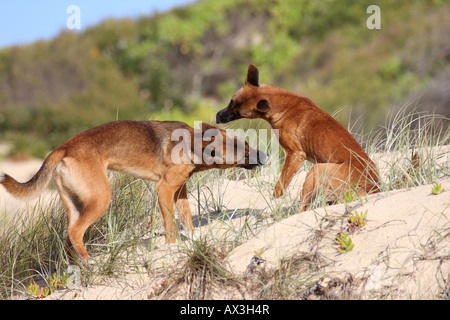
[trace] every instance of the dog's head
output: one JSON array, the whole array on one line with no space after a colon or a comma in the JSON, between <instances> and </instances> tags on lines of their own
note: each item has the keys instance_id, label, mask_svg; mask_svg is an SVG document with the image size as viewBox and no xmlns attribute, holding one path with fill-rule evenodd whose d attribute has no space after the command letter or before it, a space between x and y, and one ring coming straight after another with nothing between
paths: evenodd
<instances>
[{"instance_id":1,"label":"dog's head","mask_svg":"<svg viewBox=\"0 0 450 320\"><path fill-rule=\"evenodd\" d=\"M265 164L269 158L263 151L253 148L243 139L237 136L232 135L225 131L205 123L202 123L202 128L194 130L194 138L192 147L194 157L194 161L201 162L203 166L218 168L242 167L246 169L252 169L257 166Z\"/></svg>"},{"instance_id":2,"label":"dog's head","mask_svg":"<svg viewBox=\"0 0 450 320\"><path fill-rule=\"evenodd\" d=\"M268 100L268 95L263 87L268 85L259 85L259 72L255 65L249 65L244 87L238 90L233 96L227 107L217 113L215 119L216 123L225 123L242 118L247 118L251 119L256 118L265 118L266 113L270 110L271 106Z\"/></svg>"}]
</instances>

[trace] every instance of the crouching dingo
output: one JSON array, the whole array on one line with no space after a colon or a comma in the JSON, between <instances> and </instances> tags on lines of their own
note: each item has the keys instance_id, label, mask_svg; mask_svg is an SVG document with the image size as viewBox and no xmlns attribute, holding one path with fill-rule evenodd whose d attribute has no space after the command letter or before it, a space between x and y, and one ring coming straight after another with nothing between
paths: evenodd
<instances>
[{"instance_id":1,"label":"crouching dingo","mask_svg":"<svg viewBox=\"0 0 450 320\"><path fill-rule=\"evenodd\" d=\"M379 182L376 166L352 135L337 121L324 111L320 109L310 100L272 85L259 83L259 70L253 65L249 65L245 85L235 93L227 107L216 114L216 123L225 123L242 118L261 118L269 122L273 129L277 129L279 133L279 141L286 154L285 163L279 179L274 189L274 197L281 196L295 173L306 159L315 164L308 173L303 186L301 199L300 210L306 210L313 198L320 190L324 191L327 201L335 201L341 198L346 191L352 190L361 196L370 193L380 192L378 186Z\"/></svg>"}]
</instances>

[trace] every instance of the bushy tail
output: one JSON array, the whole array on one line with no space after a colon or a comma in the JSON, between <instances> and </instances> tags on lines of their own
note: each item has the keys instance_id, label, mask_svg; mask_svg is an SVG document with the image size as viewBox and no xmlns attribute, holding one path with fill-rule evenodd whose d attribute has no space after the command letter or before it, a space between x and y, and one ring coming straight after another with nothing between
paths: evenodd
<instances>
[{"instance_id":1,"label":"bushy tail","mask_svg":"<svg viewBox=\"0 0 450 320\"><path fill-rule=\"evenodd\" d=\"M5 174L0 176L0 184L2 184L10 194L17 198L23 198L32 197L38 195L47 185L52 177L52 174L58 164L64 157L66 153L64 149L57 149L50 154L45 160L38 172L27 182L23 183L18 182L13 178Z\"/></svg>"}]
</instances>

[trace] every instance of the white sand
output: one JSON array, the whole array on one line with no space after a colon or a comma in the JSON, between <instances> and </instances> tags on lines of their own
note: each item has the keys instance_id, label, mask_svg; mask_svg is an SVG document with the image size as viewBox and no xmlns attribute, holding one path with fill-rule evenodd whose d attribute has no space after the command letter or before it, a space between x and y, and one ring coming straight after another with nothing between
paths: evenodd
<instances>
[{"instance_id":1,"label":"white sand","mask_svg":"<svg viewBox=\"0 0 450 320\"><path fill-rule=\"evenodd\" d=\"M274 270L278 267L280 260L304 254L314 255L326 262L319 282L324 286L333 278L344 279L350 274L353 280L353 294L362 299L437 299L444 296L449 287L450 271L450 177L440 181L446 191L438 195L431 194L432 185L424 185L407 189L401 189L369 196L361 202L357 201L347 205L350 213L368 211L366 226L350 235L355 246L352 250L343 254L338 252L335 237L347 220L344 216L346 204L341 204L294 214L275 223L267 219L268 226L259 228L254 236L232 250L225 259L230 271L237 276L245 274L256 252L264 262L263 267L267 270ZM202 205L208 208L208 202L212 203L212 197L222 199L222 204L231 216L252 208L260 213L265 209L265 216L270 216L270 207L277 203L283 207L292 207L301 191L301 185L306 173L302 170L295 177L285 198L267 203L278 175L251 180L232 181L224 180L202 190ZM158 270L179 266L177 247L164 248L161 236L161 246L154 251L152 271L147 274L139 276L134 272L105 284L73 291L64 291L52 294L48 299L72 299L76 293L76 299L146 299L165 278ZM0 172L5 172L21 181L29 179L39 168L42 161L32 161L28 163L0 162ZM23 203L11 198L0 188L0 210L11 214L36 202ZM197 233L218 239L223 235L220 221L213 221L198 228ZM197 211L197 201L190 196L191 209L194 215ZM383 174L383 159L381 155L376 160ZM449 165L449 154L442 158L443 165ZM229 219L233 223L238 223L243 219ZM216 298L230 298L224 293ZM142 256L143 262L149 257L147 253ZM48 195L55 194L48 190Z\"/></svg>"}]
</instances>

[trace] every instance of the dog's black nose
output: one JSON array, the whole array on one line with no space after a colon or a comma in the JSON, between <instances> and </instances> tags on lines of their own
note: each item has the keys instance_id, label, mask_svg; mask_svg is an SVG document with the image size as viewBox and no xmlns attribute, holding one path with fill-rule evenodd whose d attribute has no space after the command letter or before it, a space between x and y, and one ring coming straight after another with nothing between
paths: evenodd
<instances>
[{"instance_id":1,"label":"dog's black nose","mask_svg":"<svg viewBox=\"0 0 450 320\"><path fill-rule=\"evenodd\" d=\"M215 119L215 123L220 124L218 123L222 123L220 115L221 111L220 111L216 114Z\"/></svg>"}]
</instances>

